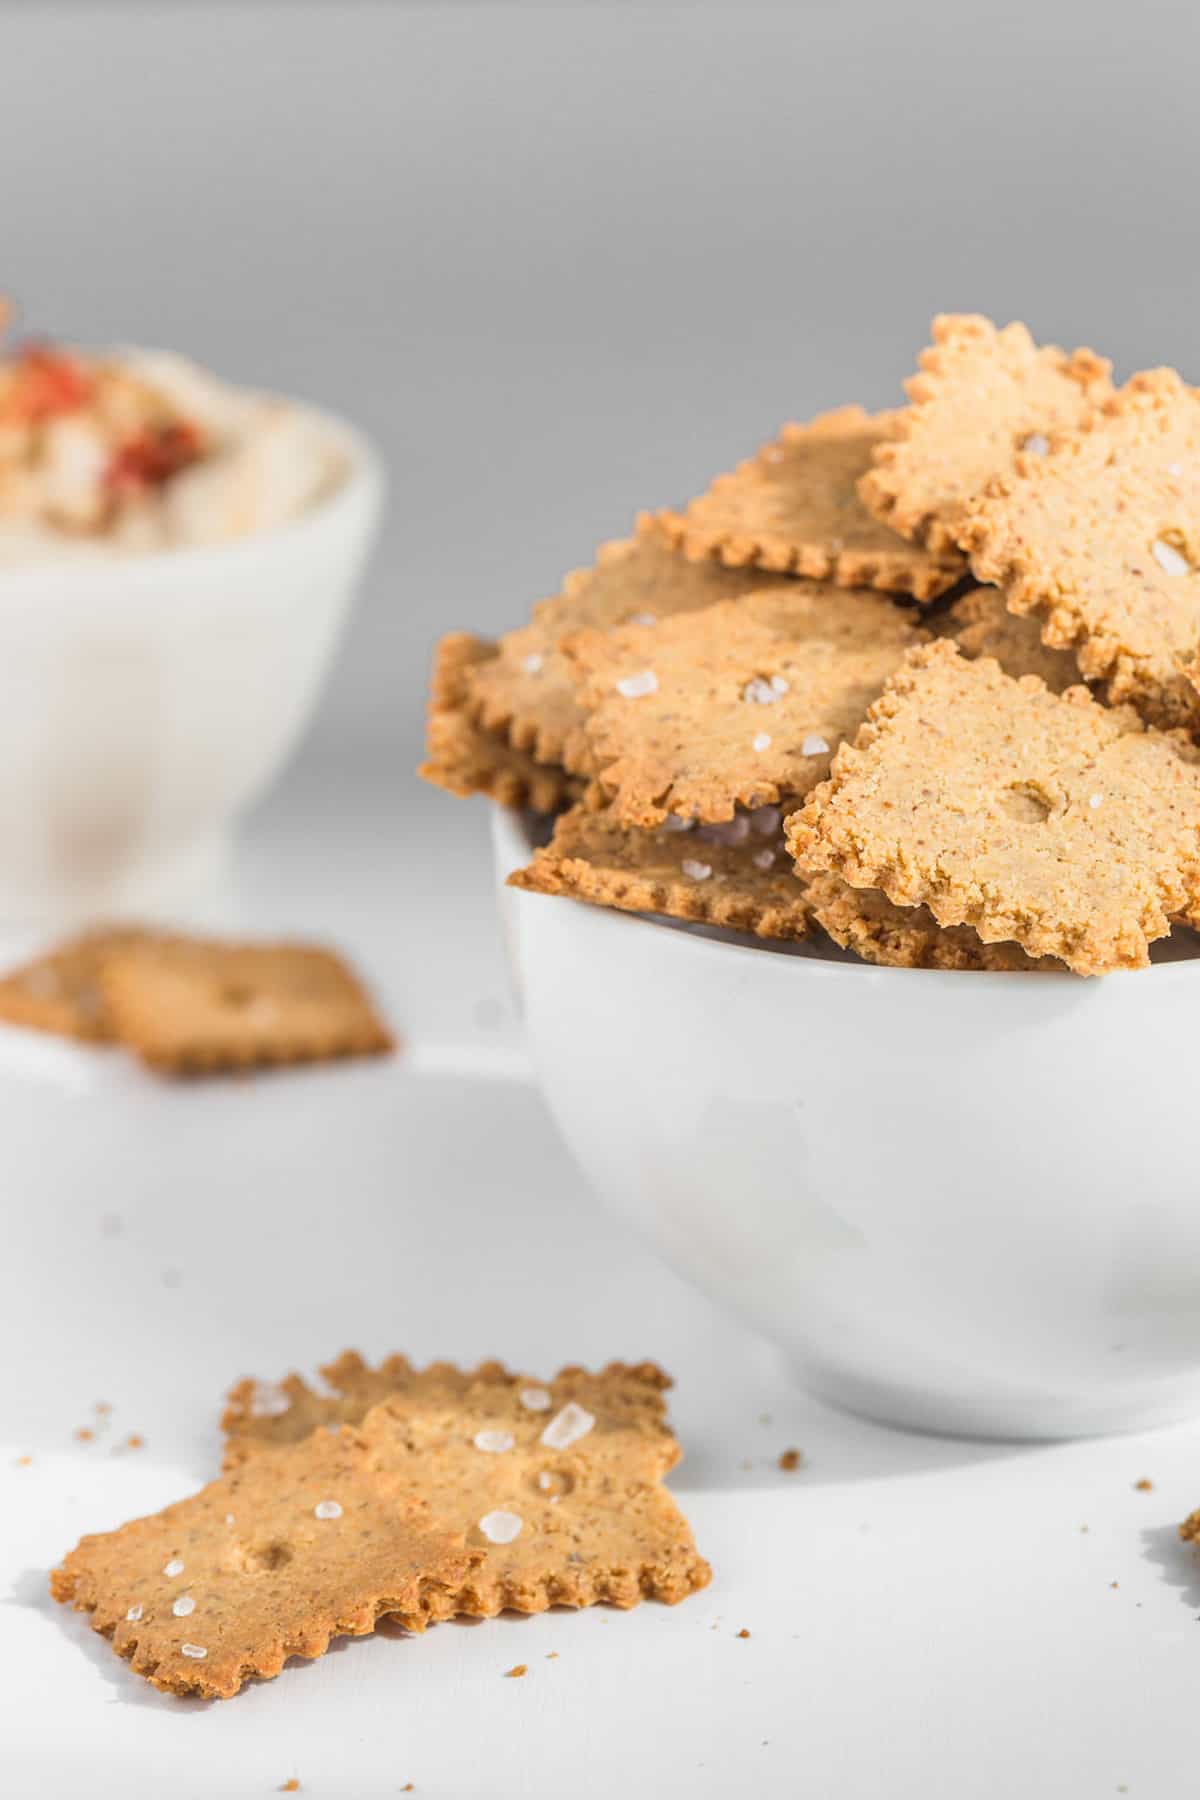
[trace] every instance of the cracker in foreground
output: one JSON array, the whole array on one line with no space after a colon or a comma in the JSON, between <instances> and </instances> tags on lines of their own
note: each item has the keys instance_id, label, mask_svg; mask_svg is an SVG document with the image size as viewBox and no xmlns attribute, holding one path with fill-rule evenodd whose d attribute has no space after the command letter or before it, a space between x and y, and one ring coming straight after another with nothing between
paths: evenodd
<instances>
[{"instance_id":1,"label":"cracker in foreground","mask_svg":"<svg viewBox=\"0 0 1200 1800\"><path fill-rule=\"evenodd\" d=\"M569 574L559 595L538 604L531 623L500 638L495 656L478 658L466 677L466 712L481 730L544 763L560 764L576 775L591 775L594 763L584 730L585 715L576 698L576 673L559 648L565 637L584 629L607 630L633 619L657 621L679 613L694 611L770 583L771 578L713 563L693 563L673 548L659 520L643 515L632 538L610 542L600 547L594 566Z\"/></svg>"},{"instance_id":2,"label":"cracker in foreground","mask_svg":"<svg viewBox=\"0 0 1200 1800\"><path fill-rule=\"evenodd\" d=\"M155 1686L170 1693L228 1699L251 1677L275 1677L289 1656L319 1657L335 1635L369 1633L384 1613L415 1620L442 1613L446 1596L459 1592L478 1553L465 1549L461 1534L435 1521L402 1474L379 1469L376 1458L350 1432L322 1433L220 1478L191 1497L112 1532L85 1537L50 1576L53 1596L91 1615L92 1628L111 1640L113 1649Z\"/></svg>"},{"instance_id":3,"label":"cracker in foreground","mask_svg":"<svg viewBox=\"0 0 1200 1800\"><path fill-rule=\"evenodd\" d=\"M692 501L682 513L661 514L666 530L690 558L713 559L734 567L751 566L854 587L872 587L930 601L952 586L964 573L963 559L953 547L934 554L905 541L870 514L859 495L858 483L869 467L872 454L891 428L891 415L869 415L859 407L851 406L818 416L806 425L787 424L776 440L732 472L718 477L705 494Z\"/></svg>"},{"instance_id":4,"label":"cracker in foreground","mask_svg":"<svg viewBox=\"0 0 1200 1800\"><path fill-rule=\"evenodd\" d=\"M1107 710L1079 687L1057 697L1033 676L1013 682L991 658L969 662L947 641L914 650L873 707L854 744L844 745L827 780L788 821L788 842L803 874L831 869L854 887L881 889L896 905L927 904L941 926L971 925L986 943L1012 939L1032 956L1055 956L1083 975L1146 965L1149 941L1167 934L1171 915L1200 919L1200 763L1192 746L1144 727L1131 709Z\"/></svg>"},{"instance_id":5,"label":"cracker in foreground","mask_svg":"<svg viewBox=\"0 0 1200 1800\"><path fill-rule=\"evenodd\" d=\"M571 785L563 768L545 765L523 749L515 748L504 731L495 730L475 718L467 697L471 680L485 669L496 667L501 652L496 645L467 633L458 632L445 635L436 646L427 719L427 758L418 771L423 779L459 797L481 794L509 807L528 806L537 811L554 812L569 798Z\"/></svg>"},{"instance_id":6,"label":"cracker in foreground","mask_svg":"<svg viewBox=\"0 0 1200 1800\"><path fill-rule=\"evenodd\" d=\"M905 383L912 405L894 416L889 432L873 449L872 466L859 483L859 494L872 514L904 537L943 553L958 547L965 506L997 479L1014 474L1020 453L1043 454L1052 435L1078 426L1111 392L1110 363L1084 348L1068 353L1054 346L1037 346L1023 323L999 328L979 315L939 315L932 323L933 345L920 354L920 372Z\"/></svg>"},{"instance_id":7,"label":"cracker in foreground","mask_svg":"<svg viewBox=\"0 0 1200 1800\"><path fill-rule=\"evenodd\" d=\"M109 1042L115 1035L100 981L101 968L112 953L151 940L155 934L135 928L112 927L92 930L64 942L0 978L0 1021L85 1041Z\"/></svg>"},{"instance_id":8,"label":"cracker in foreground","mask_svg":"<svg viewBox=\"0 0 1200 1800\"><path fill-rule=\"evenodd\" d=\"M567 646L581 672L580 699L591 710L587 728L603 788L618 822L645 828L660 826L669 815L718 822L732 819L737 804L750 809L803 795L827 774L830 756L843 736L855 730L904 651L924 638L909 614L878 593L813 582L797 582L648 627L630 625L609 633L582 633Z\"/></svg>"},{"instance_id":9,"label":"cracker in foreground","mask_svg":"<svg viewBox=\"0 0 1200 1800\"><path fill-rule=\"evenodd\" d=\"M148 1065L173 1074L211 1072L384 1053L393 1047L393 1039L352 970L336 953L305 945L232 945L179 938L114 951L105 961L101 977L107 1007L117 1036Z\"/></svg>"},{"instance_id":10,"label":"cracker in foreground","mask_svg":"<svg viewBox=\"0 0 1200 1800\"><path fill-rule=\"evenodd\" d=\"M1036 616L1048 643L1073 650L1085 677L1102 683L1110 703L1131 702L1152 724L1194 727L1200 718L1198 695L1179 665L1200 646L1200 396L1169 369L1137 375L1078 431L1051 441L1047 457L1020 459L1019 471L969 508L962 533L977 577L1001 587L1011 610Z\"/></svg>"},{"instance_id":11,"label":"cracker in foreground","mask_svg":"<svg viewBox=\"0 0 1200 1800\"><path fill-rule=\"evenodd\" d=\"M1038 676L1053 693L1060 694L1083 679L1074 654L1043 642L1039 623L1035 618L1010 612L999 589L976 587L957 599L937 622L938 633L952 638L964 655L972 659L982 656L994 657L1006 674L1016 678L1029 674Z\"/></svg>"},{"instance_id":12,"label":"cracker in foreground","mask_svg":"<svg viewBox=\"0 0 1200 1800\"><path fill-rule=\"evenodd\" d=\"M572 1365L545 1383L490 1363L468 1373L437 1365L421 1372L395 1357L377 1373L397 1378L395 1394L376 1403L356 1430L376 1468L401 1478L485 1557L456 1588L424 1593L418 1614L395 1608L403 1623L415 1626L459 1613L490 1617L505 1608L534 1613L553 1605L584 1606L602 1602L628 1608L645 1596L673 1603L708 1584L711 1573L662 1477L679 1461L679 1447L666 1422L664 1395L670 1381L654 1364L613 1364L595 1375ZM343 1398L375 1396L379 1385L356 1357L342 1374ZM272 1439L242 1433L241 1455L254 1455L253 1467L292 1452L269 1449ZM300 1422L307 1423L322 1397L294 1395Z\"/></svg>"},{"instance_id":13,"label":"cracker in foreground","mask_svg":"<svg viewBox=\"0 0 1200 1800\"><path fill-rule=\"evenodd\" d=\"M878 890L851 888L841 877L828 870L809 878L805 887L813 918L840 947L850 950L869 963L894 967L947 970L976 970L1006 972L1063 971L1063 965L1049 958L1032 959L1014 942L984 943L972 928L965 925L942 927L925 905L897 906Z\"/></svg>"},{"instance_id":14,"label":"cracker in foreground","mask_svg":"<svg viewBox=\"0 0 1200 1800\"><path fill-rule=\"evenodd\" d=\"M781 809L766 805L752 814L739 814L728 825L651 831L623 826L609 810L575 809L559 817L550 845L536 852L529 866L509 876L509 885L533 892L563 896L631 912L650 913L748 932L769 939L800 939L809 934L810 918L804 883L798 879L783 843Z\"/></svg>"}]
</instances>

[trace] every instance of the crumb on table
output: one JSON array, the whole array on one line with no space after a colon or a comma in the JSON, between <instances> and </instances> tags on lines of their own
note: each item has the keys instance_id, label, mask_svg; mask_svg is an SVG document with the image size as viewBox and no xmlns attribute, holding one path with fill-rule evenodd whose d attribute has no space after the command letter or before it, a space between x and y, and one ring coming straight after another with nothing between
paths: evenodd
<instances>
[{"instance_id":1,"label":"crumb on table","mask_svg":"<svg viewBox=\"0 0 1200 1800\"><path fill-rule=\"evenodd\" d=\"M788 1448L781 1453L778 1459L778 1465L781 1470L788 1472L794 1471L800 1467L802 1462L801 1452L795 1448Z\"/></svg>"},{"instance_id":2,"label":"crumb on table","mask_svg":"<svg viewBox=\"0 0 1200 1800\"><path fill-rule=\"evenodd\" d=\"M506 1678L518 1678L526 1675L528 1666L523 1663L518 1663L505 1671Z\"/></svg>"}]
</instances>

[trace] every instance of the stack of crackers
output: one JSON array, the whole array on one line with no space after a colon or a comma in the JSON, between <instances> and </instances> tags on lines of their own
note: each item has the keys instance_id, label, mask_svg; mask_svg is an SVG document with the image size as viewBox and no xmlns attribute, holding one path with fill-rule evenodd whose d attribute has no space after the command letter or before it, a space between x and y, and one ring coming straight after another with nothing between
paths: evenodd
<instances>
[{"instance_id":1,"label":"stack of crackers","mask_svg":"<svg viewBox=\"0 0 1200 1800\"><path fill-rule=\"evenodd\" d=\"M497 643L456 632L437 647L424 775L445 789L556 815L552 839L512 881L521 888L789 940L820 932L869 961L903 966L1092 974L1146 966L1150 942L1200 918L1200 397L1169 369L1141 373L1116 390L1105 359L1037 344L1024 326L957 314L937 318L903 409L872 416L853 406L793 426L682 509L648 515Z\"/></svg>"},{"instance_id":2,"label":"stack of crackers","mask_svg":"<svg viewBox=\"0 0 1200 1800\"><path fill-rule=\"evenodd\" d=\"M368 1634L385 1615L417 1633L436 1620L607 1603L628 1608L647 1596L674 1603L707 1584L711 1574L662 1479L681 1454L664 1414L667 1377L652 1364L612 1364L597 1375L572 1365L545 1384L490 1362L465 1372L443 1362L419 1371L399 1355L373 1369L349 1351L323 1370L323 1393L293 1375L277 1386L245 1380L232 1391L225 1416L225 1473L197 1494L117 1530L84 1538L51 1576L51 1593L82 1611L140 1675L167 1692L225 1699L250 1678L276 1676L289 1656L320 1656L335 1634Z\"/></svg>"}]
</instances>

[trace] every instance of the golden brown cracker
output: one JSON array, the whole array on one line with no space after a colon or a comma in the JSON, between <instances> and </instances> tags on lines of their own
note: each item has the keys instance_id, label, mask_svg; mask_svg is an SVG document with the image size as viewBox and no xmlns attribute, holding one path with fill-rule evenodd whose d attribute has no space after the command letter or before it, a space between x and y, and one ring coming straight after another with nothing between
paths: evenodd
<instances>
[{"instance_id":1,"label":"golden brown cracker","mask_svg":"<svg viewBox=\"0 0 1200 1800\"><path fill-rule=\"evenodd\" d=\"M853 888L829 870L807 878L806 890L813 917L840 947L851 950L866 962L884 966L926 969L1025 972L1063 969L1063 965L1048 958L1033 960L1016 943L984 943L969 925L942 927L925 905L897 906L878 890Z\"/></svg>"},{"instance_id":2,"label":"golden brown cracker","mask_svg":"<svg viewBox=\"0 0 1200 1800\"><path fill-rule=\"evenodd\" d=\"M0 978L0 1021L80 1040L99 1042L111 1041L115 1035L101 986L101 969L112 953L152 939L155 934L134 927L108 927L92 929L61 943Z\"/></svg>"},{"instance_id":3,"label":"golden brown cracker","mask_svg":"<svg viewBox=\"0 0 1200 1800\"><path fill-rule=\"evenodd\" d=\"M691 557L717 560L734 567L748 565L853 587L872 587L929 601L950 588L963 574L962 556L952 548L934 554L912 545L874 518L860 499L856 486L869 467L872 453L891 427L891 415L869 415L860 407L850 406L816 417L806 425L786 424L778 438L732 472L718 477L706 493L690 503L683 512L660 515L673 541Z\"/></svg>"},{"instance_id":4,"label":"golden brown cracker","mask_svg":"<svg viewBox=\"0 0 1200 1800\"><path fill-rule=\"evenodd\" d=\"M378 1456L349 1432L321 1433L224 1476L189 1498L107 1533L85 1537L50 1576L53 1596L90 1614L91 1627L111 1640L113 1649L155 1686L171 1693L229 1698L251 1677L275 1677L289 1656L319 1657L335 1635L369 1633L383 1614L397 1614L416 1626L429 1616L444 1617L445 1596L458 1593L479 1553L464 1547L462 1533L446 1527L425 1509L403 1471L380 1469Z\"/></svg>"},{"instance_id":5,"label":"golden brown cracker","mask_svg":"<svg viewBox=\"0 0 1200 1800\"><path fill-rule=\"evenodd\" d=\"M1103 708L1081 687L1057 697L1033 676L1013 682L992 658L967 662L947 640L911 652L870 712L855 742L840 749L830 777L788 821L787 838L803 874L830 868L855 887L880 889L897 905L927 904L941 926L972 925L986 943L1014 940L1032 956L1057 956L1082 975L1147 964L1149 941L1167 934L1173 913L1193 922L1200 917L1200 760L1189 744L1144 727L1132 710Z\"/></svg>"},{"instance_id":6,"label":"golden brown cracker","mask_svg":"<svg viewBox=\"0 0 1200 1800\"><path fill-rule=\"evenodd\" d=\"M1052 439L1046 457L1020 457L1016 473L968 508L962 533L977 577L1001 587L1011 610L1035 615L1049 644L1074 650L1085 677L1102 683L1110 703L1131 702L1152 724L1195 727L1200 718L1197 693L1179 666L1200 646L1200 394L1166 369L1139 374L1095 413L1078 432Z\"/></svg>"},{"instance_id":7,"label":"golden brown cracker","mask_svg":"<svg viewBox=\"0 0 1200 1800\"><path fill-rule=\"evenodd\" d=\"M804 885L796 876L782 841L780 809L769 805L752 814L739 814L726 826L646 831L621 825L608 810L596 812L580 807L559 817L551 844L536 852L530 866L509 876L509 884L527 891L559 895L631 912L655 914L734 929L773 939L799 939L809 934L809 912Z\"/></svg>"},{"instance_id":8,"label":"golden brown cracker","mask_svg":"<svg viewBox=\"0 0 1200 1800\"><path fill-rule=\"evenodd\" d=\"M1078 426L1111 393L1110 364L1086 348L1068 353L1054 346L1037 346L1023 323L999 328L983 316L946 314L933 319L932 346L920 353L920 371L905 384L912 405L893 416L889 432L874 446L871 469L861 478L858 492L873 515L907 539L925 544L933 553L957 548L965 506L997 479L1013 475L1021 451L1036 455L1053 435Z\"/></svg>"},{"instance_id":9,"label":"golden brown cracker","mask_svg":"<svg viewBox=\"0 0 1200 1800\"><path fill-rule=\"evenodd\" d=\"M382 1053L393 1048L393 1039L354 973L342 958L327 950L301 944L241 945L175 938L111 953L100 972L106 1002L117 1036L148 1065L173 1074L191 1074Z\"/></svg>"},{"instance_id":10,"label":"golden brown cracker","mask_svg":"<svg viewBox=\"0 0 1200 1800\"><path fill-rule=\"evenodd\" d=\"M836 743L856 726L905 651L924 636L910 615L880 594L811 582L797 582L646 627L629 625L609 633L581 633L566 645L581 671L580 699L590 712L587 728L604 790L620 823L648 828L659 826L670 815L716 822L732 819L737 805L753 808L802 795L825 776Z\"/></svg>"},{"instance_id":11,"label":"golden brown cracker","mask_svg":"<svg viewBox=\"0 0 1200 1800\"><path fill-rule=\"evenodd\" d=\"M1016 679L1029 673L1038 676L1052 692L1059 694L1083 680L1078 663L1073 653L1044 643L1036 618L1011 612L998 589L977 587L960 596L936 622L938 633L952 638L966 657L992 656L1006 673Z\"/></svg>"},{"instance_id":12,"label":"golden brown cracker","mask_svg":"<svg viewBox=\"0 0 1200 1800\"><path fill-rule=\"evenodd\" d=\"M423 779L459 797L481 794L509 807L528 806L537 811L554 812L571 797L572 786L563 768L544 765L524 750L514 748L504 732L492 729L475 719L466 699L471 678L496 664L500 654L496 645L467 633L458 632L445 635L436 648L427 719L427 758L418 771Z\"/></svg>"},{"instance_id":13,"label":"golden brown cracker","mask_svg":"<svg viewBox=\"0 0 1200 1800\"><path fill-rule=\"evenodd\" d=\"M693 563L673 549L660 521L643 514L633 537L601 545L593 566L569 574L559 595L538 604L531 622L499 639L496 656L478 659L467 679L467 711L480 727L543 762L561 764L576 775L593 773L592 757L583 728L585 715L576 698L576 673L559 648L564 638L582 629L606 630L635 618L655 621L735 597L757 585L753 572L727 569L717 563Z\"/></svg>"}]
</instances>

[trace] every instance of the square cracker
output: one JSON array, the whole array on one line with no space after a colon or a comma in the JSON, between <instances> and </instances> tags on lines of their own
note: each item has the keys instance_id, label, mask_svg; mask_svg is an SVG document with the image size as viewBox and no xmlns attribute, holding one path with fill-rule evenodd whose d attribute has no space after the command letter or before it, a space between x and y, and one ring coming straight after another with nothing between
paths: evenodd
<instances>
[{"instance_id":1,"label":"square cracker","mask_svg":"<svg viewBox=\"0 0 1200 1800\"><path fill-rule=\"evenodd\" d=\"M1017 678L1030 673L1039 677L1052 692L1060 694L1083 680L1073 652L1044 643L1037 619L1011 612L998 589L977 587L960 596L936 622L937 634L952 638L967 658L989 656L996 660L1007 675Z\"/></svg>"},{"instance_id":2,"label":"square cracker","mask_svg":"<svg viewBox=\"0 0 1200 1800\"><path fill-rule=\"evenodd\" d=\"M545 1384L490 1363L466 1373L438 1364L422 1372L396 1357L374 1372L351 1356L324 1371L339 1393L330 1401L290 1384L294 1407L270 1420L271 1431L249 1432L239 1417L239 1456L269 1461L281 1435L295 1424L303 1429L324 1406L372 1405L357 1430L377 1468L402 1477L484 1557L458 1590L424 1595L416 1624L460 1613L490 1617L506 1607L525 1612L605 1602L627 1608L647 1596L674 1603L707 1584L711 1573L662 1478L679 1461L680 1449L666 1422L664 1395L670 1381L654 1364L613 1364L596 1374L570 1365ZM391 1378L397 1383L391 1397L379 1399L380 1387ZM236 1389L235 1412L241 1416L243 1389Z\"/></svg>"},{"instance_id":3,"label":"square cracker","mask_svg":"<svg viewBox=\"0 0 1200 1800\"><path fill-rule=\"evenodd\" d=\"M104 964L100 979L116 1035L148 1065L175 1074L228 1070L383 1053L395 1043L352 970L337 954L300 944L237 945L177 938L112 952Z\"/></svg>"},{"instance_id":4,"label":"square cracker","mask_svg":"<svg viewBox=\"0 0 1200 1800\"><path fill-rule=\"evenodd\" d=\"M860 724L869 705L906 650L925 636L908 613L878 593L802 581L665 621L656 627L626 626L609 633L581 633L565 646L581 671L580 700L590 711L587 728L603 789L619 822L649 829L672 815L715 822L732 819L737 805L751 808L802 795L825 776L836 743Z\"/></svg>"},{"instance_id":5,"label":"square cracker","mask_svg":"<svg viewBox=\"0 0 1200 1800\"><path fill-rule=\"evenodd\" d=\"M60 944L0 977L0 1021L84 1041L109 1042L115 1035L101 984L101 970L112 953L153 940L156 934L133 927L106 927L89 930Z\"/></svg>"},{"instance_id":6,"label":"square cracker","mask_svg":"<svg viewBox=\"0 0 1200 1800\"><path fill-rule=\"evenodd\" d=\"M585 715L576 698L576 674L560 648L565 637L584 629L606 630L636 618L657 620L695 610L772 583L772 578L714 563L694 563L674 549L660 521L643 514L632 538L602 544L592 567L571 572L558 595L537 604L531 622L499 639L495 656L479 659L466 678L466 711L479 727L543 762L561 764L574 774L591 775L594 766L584 730Z\"/></svg>"},{"instance_id":7,"label":"square cracker","mask_svg":"<svg viewBox=\"0 0 1200 1800\"><path fill-rule=\"evenodd\" d=\"M1107 710L1079 687L1057 697L1033 676L1014 682L991 658L968 662L945 640L912 652L873 707L855 742L842 746L830 777L788 821L788 841L803 873L832 869L855 887L879 888L897 905L927 904L941 926L972 925L986 943L1013 939L1032 956L1057 956L1082 975L1146 965L1148 941L1167 934L1173 913L1193 922L1200 916L1200 753L1178 739L1145 728L1131 709Z\"/></svg>"},{"instance_id":8,"label":"square cracker","mask_svg":"<svg viewBox=\"0 0 1200 1800\"><path fill-rule=\"evenodd\" d=\"M478 721L467 701L472 678L497 664L500 654L497 645L462 631L445 635L436 647L427 720L427 758L418 771L423 779L459 797L481 794L509 807L530 806L534 811L555 812L570 796L572 786L563 768L544 765L525 750L513 747L506 733Z\"/></svg>"},{"instance_id":9,"label":"square cracker","mask_svg":"<svg viewBox=\"0 0 1200 1800\"><path fill-rule=\"evenodd\" d=\"M809 909L803 882L797 878L783 844L781 810L770 805L753 814L740 814L728 825L709 828L646 831L621 825L608 810L594 811L582 806L559 817L550 845L536 852L529 866L509 876L509 885L533 892L557 895L637 913L650 913L748 932L769 939L800 939L809 934Z\"/></svg>"},{"instance_id":10,"label":"square cracker","mask_svg":"<svg viewBox=\"0 0 1200 1800\"><path fill-rule=\"evenodd\" d=\"M941 927L926 906L898 906L878 890L853 888L830 870L807 878L806 890L813 917L834 941L869 963L895 967L948 970L977 970L1003 972L1063 971L1063 965L1051 959L1031 959L1017 944L1009 942L984 943L972 928L965 925Z\"/></svg>"},{"instance_id":11,"label":"square cracker","mask_svg":"<svg viewBox=\"0 0 1200 1800\"><path fill-rule=\"evenodd\" d=\"M1086 348L1068 353L1054 346L1037 346L1024 325L1016 322L1001 329L979 315L939 315L932 323L933 346L920 353L920 372L905 383L912 405L893 416L889 432L873 449L872 466L859 482L859 494L872 514L904 537L943 553L959 546L964 508L995 479L1013 475L1021 449L1081 424L1093 408L1111 394L1110 364Z\"/></svg>"},{"instance_id":12,"label":"square cracker","mask_svg":"<svg viewBox=\"0 0 1200 1800\"><path fill-rule=\"evenodd\" d=\"M402 1472L379 1469L378 1459L353 1433L325 1432L233 1471L181 1502L110 1532L85 1537L50 1577L53 1597L90 1614L91 1627L111 1640L113 1650L156 1687L172 1693L227 1699L249 1678L277 1676L289 1656L319 1657L335 1635L369 1633L383 1614L395 1614L418 1626L427 1615L443 1616L444 1595L459 1592L480 1552L464 1548L462 1534L432 1519Z\"/></svg>"},{"instance_id":13,"label":"square cracker","mask_svg":"<svg viewBox=\"0 0 1200 1800\"><path fill-rule=\"evenodd\" d=\"M869 467L872 453L890 429L891 415L870 416L860 407L850 406L816 417L806 425L786 424L777 439L731 473L718 476L706 493L688 504L684 512L660 515L673 540L691 557L715 559L732 566L750 565L853 587L873 587L930 601L951 587L965 571L961 556L953 547L935 554L910 544L872 516L859 496L856 486Z\"/></svg>"},{"instance_id":14,"label":"square cracker","mask_svg":"<svg viewBox=\"0 0 1200 1800\"><path fill-rule=\"evenodd\" d=\"M1048 456L1019 458L1017 471L969 508L962 533L977 577L1001 587L1011 610L1036 615L1048 643L1074 650L1086 678L1103 682L1110 703L1129 701L1153 724L1196 726L1200 705L1179 664L1200 646L1200 394L1165 368L1137 375L1077 432L1051 440Z\"/></svg>"}]
</instances>

